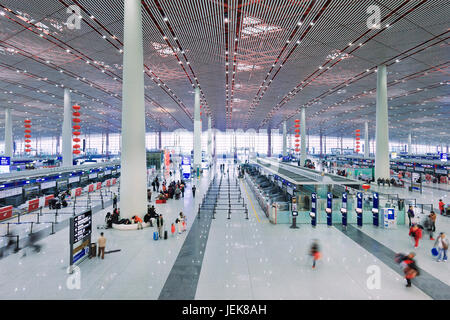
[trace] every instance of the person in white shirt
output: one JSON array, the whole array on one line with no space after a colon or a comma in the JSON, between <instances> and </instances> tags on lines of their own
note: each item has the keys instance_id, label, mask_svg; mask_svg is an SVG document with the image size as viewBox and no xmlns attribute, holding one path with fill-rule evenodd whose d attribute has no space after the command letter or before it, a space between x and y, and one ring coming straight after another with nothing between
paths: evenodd
<instances>
[{"instance_id":1,"label":"person in white shirt","mask_svg":"<svg viewBox=\"0 0 450 320\"><path fill-rule=\"evenodd\" d=\"M447 252L449 245L449 240L446 236L442 231L436 240L436 241L434 245L435 248L436 246L439 252L437 260L437 262L443 261L446 262L447 260Z\"/></svg>"}]
</instances>

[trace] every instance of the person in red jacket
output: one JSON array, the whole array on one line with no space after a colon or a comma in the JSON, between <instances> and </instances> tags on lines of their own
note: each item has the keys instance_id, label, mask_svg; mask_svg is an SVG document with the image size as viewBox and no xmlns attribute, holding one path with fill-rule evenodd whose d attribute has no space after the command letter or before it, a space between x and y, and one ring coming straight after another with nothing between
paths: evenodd
<instances>
[{"instance_id":1,"label":"person in red jacket","mask_svg":"<svg viewBox=\"0 0 450 320\"><path fill-rule=\"evenodd\" d=\"M444 209L445 205L443 201L441 200L443 199L440 199L438 204L439 206L440 214L443 215L444 213Z\"/></svg>"},{"instance_id":2,"label":"person in red jacket","mask_svg":"<svg viewBox=\"0 0 450 320\"><path fill-rule=\"evenodd\" d=\"M402 265L407 283L406 287L411 287L411 280L420 274L419 268L418 267L414 259L415 255L416 254L412 252L407 255L399 254L395 255L397 256L396 261Z\"/></svg>"},{"instance_id":3,"label":"person in red jacket","mask_svg":"<svg viewBox=\"0 0 450 320\"><path fill-rule=\"evenodd\" d=\"M414 225L410 228L409 235L413 237L415 241L415 243L414 247L417 248L419 244L419 239L423 238L422 237L422 229L417 226L417 224L412 224Z\"/></svg>"}]
</instances>

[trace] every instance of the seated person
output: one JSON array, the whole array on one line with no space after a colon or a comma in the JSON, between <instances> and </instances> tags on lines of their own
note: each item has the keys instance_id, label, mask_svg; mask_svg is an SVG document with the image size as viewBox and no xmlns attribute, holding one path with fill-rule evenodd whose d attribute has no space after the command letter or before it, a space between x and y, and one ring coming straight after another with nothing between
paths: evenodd
<instances>
[{"instance_id":1,"label":"seated person","mask_svg":"<svg viewBox=\"0 0 450 320\"><path fill-rule=\"evenodd\" d=\"M151 216L149 212L147 212L144 216L144 220L143 218L144 223L149 223L151 219Z\"/></svg>"},{"instance_id":2,"label":"seated person","mask_svg":"<svg viewBox=\"0 0 450 320\"><path fill-rule=\"evenodd\" d=\"M138 230L141 229L143 229L142 223L143 221L141 218L135 215L135 216L132 217L132 219L133 223L138 224Z\"/></svg>"},{"instance_id":3,"label":"seated person","mask_svg":"<svg viewBox=\"0 0 450 320\"><path fill-rule=\"evenodd\" d=\"M175 198L178 199L180 198L181 191L178 187L175 191Z\"/></svg>"},{"instance_id":4,"label":"seated person","mask_svg":"<svg viewBox=\"0 0 450 320\"><path fill-rule=\"evenodd\" d=\"M113 213L111 217L111 220L112 224L119 224L120 216L118 210L116 209Z\"/></svg>"},{"instance_id":5,"label":"seated person","mask_svg":"<svg viewBox=\"0 0 450 320\"><path fill-rule=\"evenodd\" d=\"M105 221L107 228L112 228L113 219L111 213L109 212L106 214Z\"/></svg>"},{"instance_id":6,"label":"seated person","mask_svg":"<svg viewBox=\"0 0 450 320\"><path fill-rule=\"evenodd\" d=\"M148 206L148 213L150 216L150 218L156 217L155 218L158 216L155 209L154 205L150 206L152 207Z\"/></svg>"},{"instance_id":7,"label":"seated person","mask_svg":"<svg viewBox=\"0 0 450 320\"><path fill-rule=\"evenodd\" d=\"M167 199L164 193L162 192L158 195L157 199L160 200L167 200Z\"/></svg>"}]
</instances>

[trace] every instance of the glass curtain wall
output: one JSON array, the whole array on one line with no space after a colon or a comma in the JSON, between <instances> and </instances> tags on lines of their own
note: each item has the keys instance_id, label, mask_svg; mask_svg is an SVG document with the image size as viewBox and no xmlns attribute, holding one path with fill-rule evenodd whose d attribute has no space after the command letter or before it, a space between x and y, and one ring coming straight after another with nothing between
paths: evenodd
<instances>
[{"instance_id":1,"label":"glass curtain wall","mask_svg":"<svg viewBox=\"0 0 450 320\"><path fill-rule=\"evenodd\" d=\"M231 158L236 150L239 155L255 146L255 152L261 156L266 156L268 149L268 138L267 129L242 131L238 130L216 131L216 153L219 158L225 154ZM184 154L190 154L193 149L193 133L186 130L177 130L173 132L161 132L162 147L173 149ZM31 156L41 155L42 156L60 154L62 142L60 137L38 137L36 142L36 138L32 139L32 149ZM85 141L85 148L94 154L106 154L106 134L89 134L82 137ZM341 137L334 137L326 136L326 142L323 136L322 152L329 154L341 150ZM271 149L273 157L282 154L282 132L278 129L271 129ZM119 133L109 133L109 154L114 155L120 154L121 137ZM159 137L157 132L148 132L146 136L146 149L151 150L158 149ZM320 151L320 136L309 135L308 139L309 153L319 155ZM417 154L436 153L436 145L425 145L413 144L411 149ZM355 149L355 138L342 138L342 149L349 151ZM15 156L25 156L24 150L25 146L23 139L15 139L16 150ZM389 147L390 151L399 152L404 151L406 143L400 142L391 142ZM288 134L287 141L288 148L292 153L295 138L293 134ZM207 152L207 131L203 131L202 136L202 150ZM376 148L373 138L370 142L370 149L371 155ZM0 141L0 154L4 154L4 141ZM359 153L363 155L363 147ZM363 138L360 145L364 145Z\"/></svg>"}]
</instances>

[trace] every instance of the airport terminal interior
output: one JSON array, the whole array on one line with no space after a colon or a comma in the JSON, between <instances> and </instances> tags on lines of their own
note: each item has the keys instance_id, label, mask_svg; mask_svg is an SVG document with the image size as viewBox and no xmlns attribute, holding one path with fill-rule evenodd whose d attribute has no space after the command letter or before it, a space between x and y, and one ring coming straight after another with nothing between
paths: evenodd
<instances>
[{"instance_id":1,"label":"airport terminal interior","mask_svg":"<svg viewBox=\"0 0 450 320\"><path fill-rule=\"evenodd\" d=\"M0 300L450 300L450 264L447 260L450 231L450 165L449 30L450 2L443 0L0 0Z\"/></svg>"}]
</instances>

